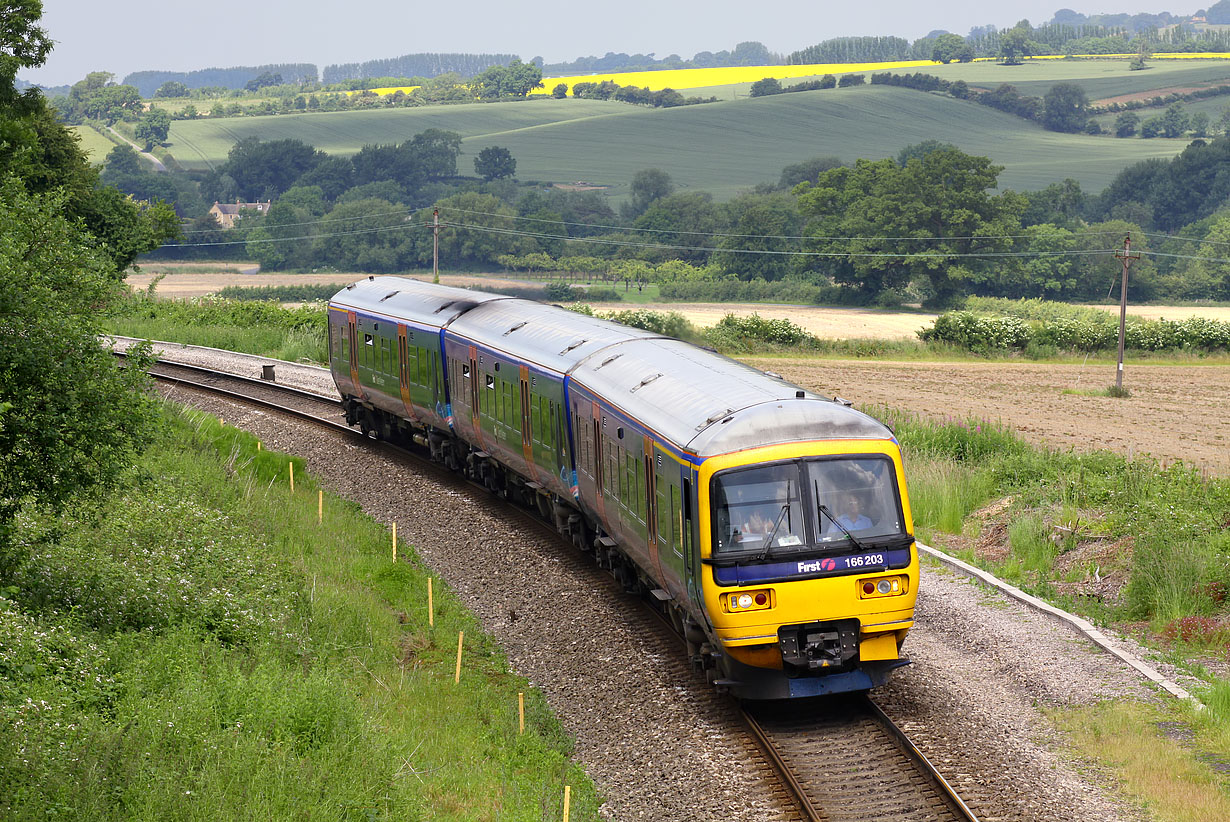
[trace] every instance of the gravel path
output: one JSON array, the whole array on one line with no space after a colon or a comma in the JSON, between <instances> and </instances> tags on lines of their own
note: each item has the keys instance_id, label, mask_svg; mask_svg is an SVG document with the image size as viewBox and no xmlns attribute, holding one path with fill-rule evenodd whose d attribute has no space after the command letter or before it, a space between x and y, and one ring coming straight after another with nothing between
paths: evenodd
<instances>
[{"instance_id":1,"label":"gravel path","mask_svg":"<svg viewBox=\"0 0 1230 822\"><path fill-rule=\"evenodd\" d=\"M514 668L540 687L577 742L576 753L608 800L603 813L609 819L769 820L787 818L747 766L752 754L735 743L698 697L700 682L672 680L662 650L625 628L623 615L635 604L624 597L593 589L592 577L568 560L568 547L524 530L513 516L488 509L483 497L457 492L357 443L338 446L336 438L308 424L284 420L221 400L180 393L178 397L261 437L270 447L300 455L332 491L356 501L377 520L398 522L398 529L431 567L444 577L504 647ZM1060 624L986 587L928 562L923 568L916 626L905 646L915 663L897 672L876 698L959 790L982 819L1090 820L1143 820L1143 813L1107 790L1108 776L1069 756L1041 709L1088 704L1109 698L1159 699L1136 673ZM252 368L252 358L178 349L173 358L200 364L239 363L236 370ZM326 393L332 385L326 370L294 370L296 385Z\"/></svg>"}]
</instances>

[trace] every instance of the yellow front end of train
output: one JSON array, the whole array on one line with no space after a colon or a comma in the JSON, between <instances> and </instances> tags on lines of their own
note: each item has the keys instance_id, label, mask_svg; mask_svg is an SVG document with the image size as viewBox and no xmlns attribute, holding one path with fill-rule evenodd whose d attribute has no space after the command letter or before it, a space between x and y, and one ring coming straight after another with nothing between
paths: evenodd
<instances>
[{"instance_id":1,"label":"yellow front end of train","mask_svg":"<svg viewBox=\"0 0 1230 822\"><path fill-rule=\"evenodd\" d=\"M785 698L862 690L881 684L892 669L908 663L900 649L913 622L919 572L911 515L899 447L893 439L876 440L823 440L755 448L704 460L698 476L698 508L704 518L700 524L701 593L723 682L743 698Z\"/></svg>"}]
</instances>

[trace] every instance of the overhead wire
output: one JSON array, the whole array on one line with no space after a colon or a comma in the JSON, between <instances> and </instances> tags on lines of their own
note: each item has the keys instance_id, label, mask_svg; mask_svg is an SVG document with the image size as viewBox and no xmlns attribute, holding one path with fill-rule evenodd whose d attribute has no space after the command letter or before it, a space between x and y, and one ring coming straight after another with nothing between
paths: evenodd
<instances>
[{"instance_id":1,"label":"overhead wire","mask_svg":"<svg viewBox=\"0 0 1230 822\"><path fill-rule=\"evenodd\" d=\"M640 242L606 237L578 238L542 232L532 232L500 227L441 221L440 226L494 234L563 241L570 240L601 245L675 251L708 252L719 250L726 253L756 255L829 258L833 257L902 258L978 258L1045 257L1113 254L1115 249L1081 249L1050 251L888 252L811 251L788 249L713 248L706 246L692 246L666 243ZM264 237L254 240L214 241L199 243L169 243L162 247L170 248L210 247L247 244L248 242L277 243L430 228L429 224L404 222L397 225L286 237Z\"/></svg>"}]
</instances>

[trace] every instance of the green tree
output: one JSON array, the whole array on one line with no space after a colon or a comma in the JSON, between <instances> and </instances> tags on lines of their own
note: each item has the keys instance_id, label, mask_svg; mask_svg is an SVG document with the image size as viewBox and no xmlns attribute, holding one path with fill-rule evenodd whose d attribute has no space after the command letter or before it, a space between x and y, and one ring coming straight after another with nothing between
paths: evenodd
<instances>
[{"instance_id":1,"label":"green tree","mask_svg":"<svg viewBox=\"0 0 1230 822\"><path fill-rule=\"evenodd\" d=\"M508 254L520 256L541 250L533 239L509 232L522 230L515 219L516 212L493 195L465 192L436 202L445 225L439 231L440 256L441 262L448 265L493 264L500 255ZM424 265L430 264L432 259L432 235L430 231L420 230L416 234L417 262ZM414 216L414 223L419 226L431 223L432 209L423 209Z\"/></svg>"},{"instance_id":2,"label":"green tree","mask_svg":"<svg viewBox=\"0 0 1230 822\"><path fill-rule=\"evenodd\" d=\"M778 187L784 189L789 189L801 182L814 182L820 173L842 165L841 159L833 155L823 157L816 157L784 167L779 178Z\"/></svg>"},{"instance_id":3,"label":"green tree","mask_svg":"<svg viewBox=\"0 0 1230 822\"><path fill-rule=\"evenodd\" d=\"M136 125L134 133L137 140L143 142L146 152L150 151L155 144L161 144L167 140L171 123L169 115L166 111L152 107Z\"/></svg>"},{"instance_id":4,"label":"green tree","mask_svg":"<svg viewBox=\"0 0 1230 822\"><path fill-rule=\"evenodd\" d=\"M154 95L155 98L179 98L189 96L190 92L189 88L182 82L172 80L168 80L159 86Z\"/></svg>"},{"instance_id":5,"label":"green tree","mask_svg":"<svg viewBox=\"0 0 1230 822\"><path fill-rule=\"evenodd\" d=\"M1071 83L1057 83L1044 95L1043 102L1042 124L1046 128L1053 131L1068 133L1077 133L1085 128L1088 117L1088 98L1082 87Z\"/></svg>"},{"instance_id":6,"label":"green tree","mask_svg":"<svg viewBox=\"0 0 1230 822\"><path fill-rule=\"evenodd\" d=\"M902 167L906 166L911 159L921 159L933 152L941 150L957 150L957 146L934 139L928 139L917 143L909 145L901 149L896 158L896 162Z\"/></svg>"},{"instance_id":7,"label":"green tree","mask_svg":"<svg viewBox=\"0 0 1230 822\"><path fill-rule=\"evenodd\" d=\"M533 63L524 63L515 58L508 66L491 66L472 80L470 84L475 94L482 100L496 100L506 98L524 98L531 90L542 87L542 69Z\"/></svg>"},{"instance_id":8,"label":"green tree","mask_svg":"<svg viewBox=\"0 0 1230 822\"><path fill-rule=\"evenodd\" d=\"M1189 119L1181 103L1176 102L1168 107L1166 111L1161 117L1161 132L1163 136L1170 138L1180 137L1187 131L1189 124Z\"/></svg>"},{"instance_id":9,"label":"green tree","mask_svg":"<svg viewBox=\"0 0 1230 822\"><path fill-rule=\"evenodd\" d=\"M1002 59L1004 65L1020 65L1024 58L1037 54L1040 50L1040 46L1031 39L1032 31L1027 21L1022 21L1017 26L1002 33L1000 39L1000 50L999 55Z\"/></svg>"},{"instance_id":10,"label":"green tree","mask_svg":"<svg viewBox=\"0 0 1230 822\"><path fill-rule=\"evenodd\" d=\"M637 238L644 242L679 247L675 249L644 249L639 253L642 258L658 261L676 257L695 264L702 264L706 261L719 225L719 212L707 192L683 192L660 197L652 201L644 212L635 220L634 227L642 231Z\"/></svg>"},{"instance_id":11,"label":"green tree","mask_svg":"<svg viewBox=\"0 0 1230 822\"><path fill-rule=\"evenodd\" d=\"M1189 129L1194 137L1203 138L1209 136L1210 124L1210 120L1208 114L1203 111L1197 111L1190 116L1189 123Z\"/></svg>"},{"instance_id":12,"label":"green tree","mask_svg":"<svg viewBox=\"0 0 1230 822\"><path fill-rule=\"evenodd\" d=\"M762 279L771 281L782 279L790 273L795 260L788 253L800 249L798 237L803 226L796 198L784 192L769 194L746 194L735 198L724 206L727 236L718 238L717 248L710 257L711 262L721 270L742 280Z\"/></svg>"},{"instance_id":13,"label":"green tree","mask_svg":"<svg viewBox=\"0 0 1230 822\"><path fill-rule=\"evenodd\" d=\"M1140 122L1139 116L1134 112L1122 112L1116 119L1114 126L1114 130L1115 136L1120 138L1129 137L1135 135Z\"/></svg>"},{"instance_id":14,"label":"green tree","mask_svg":"<svg viewBox=\"0 0 1230 822\"><path fill-rule=\"evenodd\" d=\"M635 173L630 185L630 201L624 206L625 216L635 218L641 214L656 200L662 197L670 195L674 190L674 185L669 174L662 170L654 168L640 170Z\"/></svg>"},{"instance_id":15,"label":"green tree","mask_svg":"<svg viewBox=\"0 0 1230 822\"><path fill-rule=\"evenodd\" d=\"M931 60L945 64L955 61L964 62L970 62L974 56L974 50L960 35L945 33L937 36L934 41L931 56Z\"/></svg>"},{"instance_id":16,"label":"green tree","mask_svg":"<svg viewBox=\"0 0 1230 822\"><path fill-rule=\"evenodd\" d=\"M515 176L516 161L508 149L496 146L482 148L474 160L475 173L487 181Z\"/></svg>"},{"instance_id":17,"label":"green tree","mask_svg":"<svg viewBox=\"0 0 1230 822\"><path fill-rule=\"evenodd\" d=\"M1147 119L1141 125L1141 136L1144 138L1153 138L1161 135L1164 130L1164 121L1162 115L1158 115Z\"/></svg>"},{"instance_id":18,"label":"green tree","mask_svg":"<svg viewBox=\"0 0 1230 822\"><path fill-rule=\"evenodd\" d=\"M552 90L552 96L556 99L563 99L567 97L569 88L567 83L560 82Z\"/></svg>"},{"instance_id":19,"label":"green tree","mask_svg":"<svg viewBox=\"0 0 1230 822\"><path fill-rule=\"evenodd\" d=\"M799 185L799 211L809 221L805 233L814 238L809 249L827 255L812 266L831 273L835 281L855 287L867 302L888 289L903 289L913 281L927 292L926 304L935 308L955 304L968 288L990 277L997 260L978 255L1009 251L1012 236L1018 232L1024 203L1019 195L1008 193L992 196L1001 167L992 165L988 158L968 155L947 147L910 160L904 167L893 160L859 160L853 168L837 168L822 174L816 183Z\"/></svg>"},{"instance_id":20,"label":"green tree","mask_svg":"<svg viewBox=\"0 0 1230 822\"><path fill-rule=\"evenodd\" d=\"M280 85L284 82L280 73L274 73L266 71L256 77L245 84L245 90L252 92L257 91L263 88Z\"/></svg>"},{"instance_id":21,"label":"green tree","mask_svg":"<svg viewBox=\"0 0 1230 822\"><path fill-rule=\"evenodd\" d=\"M120 368L100 342L103 317L119 296L119 281L111 258L97 248L96 238L62 215L67 203L63 193L32 197L18 179L10 176L0 182L0 311L0 407L0 442L0 581L22 559L11 552L14 516L25 504L61 504L80 490L115 480L152 435L157 410L142 367L149 359L137 353L129 368Z\"/></svg>"},{"instance_id":22,"label":"green tree","mask_svg":"<svg viewBox=\"0 0 1230 822\"><path fill-rule=\"evenodd\" d=\"M775 78L767 77L753 83L750 88L749 93L751 97L757 97L779 94L783 91L781 82Z\"/></svg>"}]
</instances>

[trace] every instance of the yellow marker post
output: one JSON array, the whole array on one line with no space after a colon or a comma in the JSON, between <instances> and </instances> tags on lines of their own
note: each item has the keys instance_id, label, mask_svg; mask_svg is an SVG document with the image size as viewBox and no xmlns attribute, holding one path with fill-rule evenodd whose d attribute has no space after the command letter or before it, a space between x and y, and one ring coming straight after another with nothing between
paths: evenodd
<instances>
[{"instance_id":1,"label":"yellow marker post","mask_svg":"<svg viewBox=\"0 0 1230 822\"><path fill-rule=\"evenodd\" d=\"M259 439L257 442L257 449L259 453L262 449L262 443Z\"/></svg>"},{"instance_id":2,"label":"yellow marker post","mask_svg":"<svg viewBox=\"0 0 1230 822\"><path fill-rule=\"evenodd\" d=\"M323 490L318 488L318 524L321 524L323 521Z\"/></svg>"},{"instance_id":3,"label":"yellow marker post","mask_svg":"<svg viewBox=\"0 0 1230 822\"><path fill-rule=\"evenodd\" d=\"M294 476L293 461L289 465L289 476L290 490L292 494L294 491Z\"/></svg>"},{"instance_id":4,"label":"yellow marker post","mask_svg":"<svg viewBox=\"0 0 1230 822\"><path fill-rule=\"evenodd\" d=\"M392 560L395 564L397 561L397 529L396 522L392 522Z\"/></svg>"},{"instance_id":5,"label":"yellow marker post","mask_svg":"<svg viewBox=\"0 0 1230 822\"><path fill-rule=\"evenodd\" d=\"M519 724L519 733L523 735L525 726L524 703L524 693L519 691L518 696Z\"/></svg>"},{"instance_id":6,"label":"yellow marker post","mask_svg":"<svg viewBox=\"0 0 1230 822\"><path fill-rule=\"evenodd\" d=\"M457 657L455 673L455 684L459 684L462 658L462 651L464 635L464 631L460 631L459 635Z\"/></svg>"},{"instance_id":7,"label":"yellow marker post","mask_svg":"<svg viewBox=\"0 0 1230 822\"><path fill-rule=\"evenodd\" d=\"M563 816L563 822L569 822L570 810L570 786L565 784L564 793Z\"/></svg>"},{"instance_id":8,"label":"yellow marker post","mask_svg":"<svg viewBox=\"0 0 1230 822\"><path fill-rule=\"evenodd\" d=\"M427 592L428 606L429 626L434 627L433 587L432 583L432 579L429 575L427 579Z\"/></svg>"}]
</instances>

